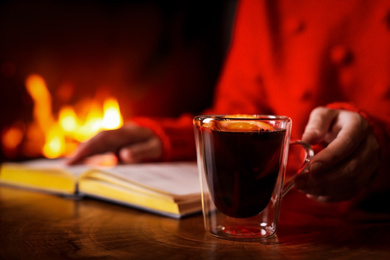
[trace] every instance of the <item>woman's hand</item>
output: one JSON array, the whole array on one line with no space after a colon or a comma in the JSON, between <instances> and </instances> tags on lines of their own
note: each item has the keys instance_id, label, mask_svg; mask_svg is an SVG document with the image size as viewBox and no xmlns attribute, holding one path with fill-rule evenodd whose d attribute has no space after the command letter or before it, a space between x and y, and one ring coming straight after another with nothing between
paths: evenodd
<instances>
[{"instance_id":1,"label":"woman's hand","mask_svg":"<svg viewBox=\"0 0 390 260\"><path fill-rule=\"evenodd\" d=\"M318 107L312 111L302 139L312 145L321 144L326 147L313 157L309 167L309 173L298 175L295 182L295 187L305 193L310 197L322 201L340 201L350 199L356 195L366 187L379 165L379 155L380 147L366 120L358 113L345 110L338 110L322 107Z\"/></svg>"},{"instance_id":2,"label":"woman's hand","mask_svg":"<svg viewBox=\"0 0 390 260\"><path fill-rule=\"evenodd\" d=\"M67 164L76 164L81 162L88 157L97 154L109 152L116 153L122 163L137 163L146 160L157 160L162 154L162 146L160 140L150 129L130 123L118 129L102 131L86 142L80 145L76 152L67 162Z\"/></svg>"}]
</instances>

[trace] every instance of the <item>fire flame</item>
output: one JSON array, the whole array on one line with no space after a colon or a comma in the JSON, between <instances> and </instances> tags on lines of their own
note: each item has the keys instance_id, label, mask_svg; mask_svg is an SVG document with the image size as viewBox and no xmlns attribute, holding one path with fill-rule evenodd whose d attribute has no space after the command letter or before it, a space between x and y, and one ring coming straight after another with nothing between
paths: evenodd
<instances>
[{"instance_id":1,"label":"fire flame","mask_svg":"<svg viewBox=\"0 0 390 260\"><path fill-rule=\"evenodd\" d=\"M16 124L2 132L2 143L3 149L8 155L13 154L16 148L26 139L25 152L29 154L35 154L39 153L47 158L56 158L66 156L72 153L77 147L79 143L87 140L102 130L115 129L121 127L123 123L119 105L116 99L111 97L104 101L102 108L96 100L88 103L88 111L87 115L78 115L75 109L70 106L64 106L60 108L57 118L53 113L52 108L52 98L44 80L40 75L30 75L26 80L26 89L34 101L33 116L34 122L25 128L20 126L20 123ZM42 143L38 142L41 138Z\"/></svg>"}]
</instances>

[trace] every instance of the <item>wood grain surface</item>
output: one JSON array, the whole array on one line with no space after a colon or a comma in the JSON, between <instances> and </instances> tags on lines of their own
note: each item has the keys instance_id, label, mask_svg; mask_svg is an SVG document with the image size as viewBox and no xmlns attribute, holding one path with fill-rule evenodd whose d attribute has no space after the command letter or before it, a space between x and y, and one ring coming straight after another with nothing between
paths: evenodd
<instances>
[{"instance_id":1,"label":"wood grain surface","mask_svg":"<svg viewBox=\"0 0 390 260\"><path fill-rule=\"evenodd\" d=\"M279 228L276 237L266 243L229 241L212 237L204 231L202 218L200 214L179 220L159 216L129 208L90 199L76 200L6 187L0 187L0 259L209 259L390 259L390 215L385 213L350 212L345 210L345 204L323 204L308 199L298 192L293 191L284 198Z\"/></svg>"}]
</instances>

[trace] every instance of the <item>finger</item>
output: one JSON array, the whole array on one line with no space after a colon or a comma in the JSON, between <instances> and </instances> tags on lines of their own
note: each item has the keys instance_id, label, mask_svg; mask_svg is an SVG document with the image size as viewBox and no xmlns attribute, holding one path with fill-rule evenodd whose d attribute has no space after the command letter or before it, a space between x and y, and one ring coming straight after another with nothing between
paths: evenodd
<instances>
[{"instance_id":1,"label":"finger","mask_svg":"<svg viewBox=\"0 0 390 260\"><path fill-rule=\"evenodd\" d=\"M145 129L136 128L132 125L126 125L121 128L113 130L102 131L86 142L81 144L78 148L74 155L67 161L67 164L74 164L82 162L86 158L90 156L95 154L99 154L109 152L117 152L119 148L125 145L130 144L137 141L142 141L147 138L150 133Z\"/></svg>"},{"instance_id":2,"label":"finger","mask_svg":"<svg viewBox=\"0 0 390 260\"><path fill-rule=\"evenodd\" d=\"M72 156L72 157L68 159L67 164L71 165L72 164L76 164L82 162L85 158L94 154L105 153L103 152L112 151L115 147L117 142L111 138L114 138L118 135L116 134L117 130L112 130L110 131L104 131L99 133L95 136L86 142L79 145L78 149L76 151ZM113 137L109 136L113 134Z\"/></svg>"},{"instance_id":3,"label":"finger","mask_svg":"<svg viewBox=\"0 0 390 260\"><path fill-rule=\"evenodd\" d=\"M121 162L126 163L136 163L151 160L155 160L161 157L162 151L162 146L160 140L157 138L152 138L144 142L138 143L121 148L118 154Z\"/></svg>"},{"instance_id":4,"label":"finger","mask_svg":"<svg viewBox=\"0 0 390 260\"><path fill-rule=\"evenodd\" d=\"M337 110L330 109L323 107L316 107L311 113L309 119L302 137L302 140L310 144L317 144L324 139L329 130L330 129L335 117L337 116L338 112Z\"/></svg>"},{"instance_id":5,"label":"finger","mask_svg":"<svg viewBox=\"0 0 390 260\"><path fill-rule=\"evenodd\" d=\"M349 157L345 163L340 164L329 172L321 176L309 174L307 174L300 176L298 174L295 184L297 189L309 195L307 196L317 200L329 202L346 200L351 198L358 194L363 188L367 186L373 174L377 169L379 165L379 145L376 139L373 135L369 135L353 155Z\"/></svg>"},{"instance_id":6,"label":"finger","mask_svg":"<svg viewBox=\"0 0 390 260\"><path fill-rule=\"evenodd\" d=\"M317 174L333 167L353 153L361 143L366 136L367 138L368 126L366 120L357 113L347 111L343 111L338 114L338 118L332 127L329 135L336 136L330 143L328 146L313 157L310 167L311 174Z\"/></svg>"}]
</instances>

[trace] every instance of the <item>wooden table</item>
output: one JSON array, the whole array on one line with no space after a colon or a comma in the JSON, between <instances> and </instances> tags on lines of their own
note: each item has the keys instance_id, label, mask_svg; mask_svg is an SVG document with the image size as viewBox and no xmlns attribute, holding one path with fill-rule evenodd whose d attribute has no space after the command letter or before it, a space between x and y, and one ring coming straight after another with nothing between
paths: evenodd
<instances>
[{"instance_id":1,"label":"wooden table","mask_svg":"<svg viewBox=\"0 0 390 260\"><path fill-rule=\"evenodd\" d=\"M357 212L345 215L342 204L322 204L306 199L300 192L292 191L283 200L280 224L277 236L274 240L267 244L256 242L237 242L214 238L204 232L201 214L178 220L162 217L133 209L90 199L86 199L75 201L56 196L4 187L0 187L0 259L208 259L390 259L390 214L377 214Z\"/></svg>"}]
</instances>

